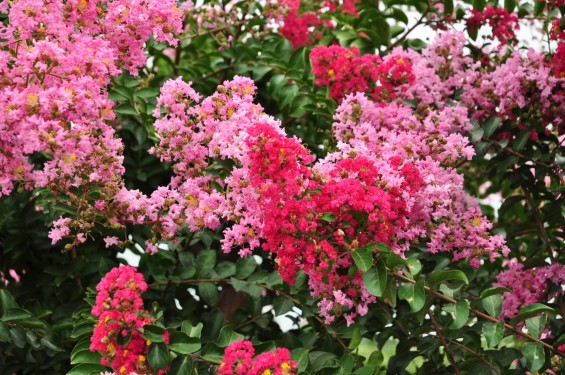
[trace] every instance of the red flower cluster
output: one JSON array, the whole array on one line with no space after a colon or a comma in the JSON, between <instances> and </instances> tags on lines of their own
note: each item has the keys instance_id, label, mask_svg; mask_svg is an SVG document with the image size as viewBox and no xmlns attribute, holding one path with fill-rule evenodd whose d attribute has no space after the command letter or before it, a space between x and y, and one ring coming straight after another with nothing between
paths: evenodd
<instances>
[{"instance_id":1,"label":"red flower cluster","mask_svg":"<svg viewBox=\"0 0 565 375\"><path fill-rule=\"evenodd\" d=\"M356 4L359 0L329 0L309 2L305 4L311 8L307 10L301 10L301 0L287 0L281 2L290 9L283 21L283 26L280 33L291 42L295 49L303 45L314 45L320 40L323 35L323 30L327 28L333 28L333 24L328 20L324 20L319 17L326 8L331 12L341 12L345 14L357 15L356 10Z\"/></svg>"},{"instance_id":2,"label":"red flower cluster","mask_svg":"<svg viewBox=\"0 0 565 375\"><path fill-rule=\"evenodd\" d=\"M342 47L338 45L333 45L328 47L322 46L315 47L310 54L310 58L312 61L312 71L316 77L316 85L330 85L330 96L340 102L348 93L359 92L370 93L378 76L378 65L381 61L380 57L375 55L367 55L359 56L359 51L356 47L348 48Z\"/></svg>"},{"instance_id":3,"label":"red flower cluster","mask_svg":"<svg viewBox=\"0 0 565 375\"><path fill-rule=\"evenodd\" d=\"M106 366L111 366L116 374L153 374L146 357L149 342L144 339L139 331L144 325L151 323L149 314L143 307L143 301L140 294L147 289L147 285L142 274L138 273L134 267L128 266L115 267L104 276L96 288L98 292L95 304L92 309L92 314L98 318L98 323L95 328L91 340L90 351L99 351L102 355L101 363Z\"/></svg>"},{"instance_id":4,"label":"red flower cluster","mask_svg":"<svg viewBox=\"0 0 565 375\"><path fill-rule=\"evenodd\" d=\"M253 136L249 142L251 169L251 184L261 196L260 204L264 214L262 237L266 240L262 247L277 256L278 270L285 282L293 283L299 269L309 276L313 295L337 302L321 309L326 312L332 310L337 317L343 314L343 307L352 311L346 316L352 320L358 313L363 315L367 305L373 299L363 287L360 271L349 275L349 268L353 265L352 252L370 243L390 243L396 234L408 225L405 198L413 196L424 182L412 163L403 163L400 158L391 158L386 167L398 170L403 182L397 187L389 187L373 161L363 157L346 158L330 164L323 172L307 168L304 163L313 161L304 148L298 143L275 132L271 127L259 125L249 133ZM327 320L334 319L327 314Z\"/></svg>"},{"instance_id":5,"label":"red flower cluster","mask_svg":"<svg viewBox=\"0 0 565 375\"><path fill-rule=\"evenodd\" d=\"M492 28L492 35L488 37L491 39L497 38L502 45L507 44L508 40L516 37L514 30L519 29L519 24L517 16L508 12L505 8L496 8L488 4L482 12L475 9L471 10L472 15L467 21L467 26L469 31L474 31L479 29L482 25L487 24Z\"/></svg>"},{"instance_id":6,"label":"red flower cluster","mask_svg":"<svg viewBox=\"0 0 565 375\"><path fill-rule=\"evenodd\" d=\"M253 358L255 351L250 341L242 340L231 343L226 349L224 356L218 372L219 375L286 375L297 374L297 363L290 359L290 352L285 348L277 348L275 352L265 352L260 354Z\"/></svg>"},{"instance_id":7,"label":"red flower cluster","mask_svg":"<svg viewBox=\"0 0 565 375\"><path fill-rule=\"evenodd\" d=\"M324 27L333 27L333 25L328 21L321 20L317 14L312 12L300 13L301 0L288 0L285 5L289 7L289 12L283 21L284 23L280 33L292 43L294 49L295 49L303 45L314 45L320 40L323 34L322 31Z\"/></svg>"},{"instance_id":8,"label":"red flower cluster","mask_svg":"<svg viewBox=\"0 0 565 375\"><path fill-rule=\"evenodd\" d=\"M361 92L373 97L376 101L390 101L396 97L395 91L400 88L401 91L405 91L409 85L413 83L415 78L412 72L412 62L397 52L387 56L384 61L377 55L365 55L359 56L359 51L356 47L348 48L334 45L329 47L321 46L315 47L312 51L310 57L312 61L312 71L316 77L316 85L330 85L330 96L340 102L346 95L356 92Z\"/></svg>"},{"instance_id":9,"label":"red flower cluster","mask_svg":"<svg viewBox=\"0 0 565 375\"><path fill-rule=\"evenodd\" d=\"M555 53L553 59L553 65L555 76L559 78L565 78L565 31L560 29L561 19L556 19L552 24L550 31L550 39L558 41L558 45Z\"/></svg>"}]
</instances>

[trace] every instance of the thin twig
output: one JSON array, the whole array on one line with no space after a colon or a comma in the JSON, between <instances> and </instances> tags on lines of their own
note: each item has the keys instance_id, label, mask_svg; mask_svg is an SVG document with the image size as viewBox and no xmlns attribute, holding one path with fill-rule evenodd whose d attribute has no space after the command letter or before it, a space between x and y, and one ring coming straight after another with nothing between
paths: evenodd
<instances>
[{"instance_id":1,"label":"thin twig","mask_svg":"<svg viewBox=\"0 0 565 375\"><path fill-rule=\"evenodd\" d=\"M549 257L553 265L556 263L550 241L549 237L543 223L539 209L533 200L529 187L522 183L522 187L529 205L532 208L537 225L541 235L547 247Z\"/></svg>"},{"instance_id":2,"label":"thin twig","mask_svg":"<svg viewBox=\"0 0 565 375\"><path fill-rule=\"evenodd\" d=\"M517 335L525 338L533 342L542 344L547 349L562 357L565 357L565 353L561 352L545 342L534 337L517 329L511 325L506 323L502 320L496 319L473 308L469 308L469 311L473 313L477 316L484 319L496 324L503 322L505 328L512 331ZM457 301L453 299L448 297L441 293L434 290L427 286L423 286L425 290L443 301L448 302L455 305ZM416 284L416 281L409 278L401 274L389 270L389 274L401 280L412 284Z\"/></svg>"},{"instance_id":3,"label":"thin twig","mask_svg":"<svg viewBox=\"0 0 565 375\"><path fill-rule=\"evenodd\" d=\"M455 345L475 356L482 361L488 366L494 370L497 374L501 374L500 373L499 369L489 362L482 356L481 355L465 345L453 340L450 340L450 343Z\"/></svg>"},{"instance_id":4,"label":"thin twig","mask_svg":"<svg viewBox=\"0 0 565 375\"><path fill-rule=\"evenodd\" d=\"M414 29L422 24L422 22L427 15L430 9L430 7L429 3L428 3L425 10L422 14L419 20L409 29L400 37L396 40L393 44L389 45L383 54L385 54L393 49L404 41L407 37Z\"/></svg>"},{"instance_id":5,"label":"thin twig","mask_svg":"<svg viewBox=\"0 0 565 375\"><path fill-rule=\"evenodd\" d=\"M434 314L433 316L433 311L430 309L428 314L436 331L438 337L442 344L443 344L447 358L454 370L457 375L460 375L461 373L460 369L457 367L456 362L449 348L447 340L446 340L441 331L442 330L435 319Z\"/></svg>"}]
</instances>

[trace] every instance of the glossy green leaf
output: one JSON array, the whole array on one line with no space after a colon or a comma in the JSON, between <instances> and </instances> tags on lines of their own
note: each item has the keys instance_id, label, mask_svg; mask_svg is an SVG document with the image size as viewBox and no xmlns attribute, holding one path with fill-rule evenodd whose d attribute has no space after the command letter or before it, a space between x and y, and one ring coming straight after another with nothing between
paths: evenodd
<instances>
[{"instance_id":1,"label":"glossy green leaf","mask_svg":"<svg viewBox=\"0 0 565 375\"><path fill-rule=\"evenodd\" d=\"M163 369L169 365L169 352L166 344L162 343L152 343L148 350L147 359L153 370L158 370Z\"/></svg>"},{"instance_id":2,"label":"glossy green leaf","mask_svg":"<svg viewBox=\"0 0 565 375\"><path fill-rule=\"evenodd\" d=\"M238 333L233 331L233 327L230 325L223 327L220 332L217 342L215 343L221 347L226 347L232 342L240 340L244 338L244 336Z\"/></svg>"},{"instance_id":3,"label":"glossy green leaf","mask_svg":"<svg viewBox=\"0 0 565 375\"><path fill-rule=\"evenodd\" d=\"M488 348L492 348L496 347L503 337L504 331L504 323L502 322L497 323L485 322L482 327L482 332L486 339Z\"/></svg>"},{"instance_id":4,"label":"glossy green leaf","mask_svg":"<svg viewBox=\"0 0 565 375\"><path fill-rule=\"evenodd\" d=\"M453 317L453 322L449 326L450 329L459 329L463 327L467 322L469 315L469 303L465 300L459 300L454 306L454 310L452 315Z\"/></svg>"},{"instance_id":5,"label":"glossy green leaf","mask_svg":"<svg viewBox=\"0 0 565 375\"><path fill-rule=\"evenodd\" d=\"M547 319L547 315L543 314L541 315L526 319L526 325L528 329L528 332L530 335L539 339L540 338L545 326Z\"/></svg>"},{"instance_id":6,"label":"glossy green leaf","mask_svg":"<svg viewBox=\"0 0 565 375\"><path fill-rule=\"evenodd\" d=\"M526 361L527 367L532 371L536 371L542 368L545 362L545 352L542 343L535 343L529 342L525 343L522 349L522 352Z\"/></svg>"},{"instance_id":7,"label":"glossy green leaf","mask_svg":"<svg viewBox=\"0 0 565 375\"><path fill-rule=\"evenodd\" d=\"M188 354L193 353L200 350L201 346L200 339L191 337L189 337L186 333L173 331L169 336L170 342L168 346L170 350L183 354Z\"/></svg>"},{"instance_id":8,"label":"glossy green leaf","mask_svg":"<svg viewBox=\"0 0 565 375\"><path fill-rule=\"evenodd\" d=\"M482 125L482 127L484 131L484 136L488 138L489 137L491 136L500 125L502 120L498 117L496 116L489 116Z\"/></svg>"},{"instance_id":9,"label":"glossy green leaf","mask_svg":"<svg viewBox=\"0 0 565 375\"><path fill-rule=\"evenodd\" d=\"M438 283L442 283L448 281L458 281L468 285L469 281L465 273L461 271L457 270L438 270L434 271L427 276L428 285L432 288L436 286Z\"/></svg>"},{"instance_id":10,"label":"glossy green leaf","mask_svg":"<svg viewBox=\"0 0 565 375\"><path fill-rule=\"evenodd\" d=\"M194 365L192 358L189 356L184 355L180 355L174 359L171 365L171 367L167 374L172 375L189 375L192 373Z\"/></svg>"},{"instance_id":11,"label":"glossy green leaf","mask_svg":"<svg viewBox=\"0 0 565 375\"><path fill-rule=\"evenodd\" d=\"M386 287L387 277L386 267L383 261L378 260L375 268L372 268L363 274L363 281L365 286L370 293L375 296L380 297L382 296Z\"/></svg>"},{"instance_id":12,"label":"glossy green leaf","mask_svg":"<svg viewBox=\"0 0 565 375\"><path fill-rule=\"evenodd\" d=\"M329 212L326 212L320 215L320 219L325 221L327 222L331 222L335 221L337 217L333 213Z\"/></svg>"},{"instance_id":13,"label":"glossy green leaf","mask_svg":"<svg viewBox=\"0 0 565 375\"><path fill-rule=\"evenodd\" d=\"M482 305L489 315L496 318L497 317L501 314L502 310L502 298L503 297L498 294L494 294L487 297L482 300Z\"/></svg>"},{"instance_id":14,"label":"glossy green leaf","mask_svg":"<svg viewBox=\"0 0 565 375\"><path fill-rule=\"evenodd\" d=\"M372 266L373 262L373 253L369 248L363 247L365 248L360 248L355 250L350 253L356 265L361 271L365 272L369 270Z\"/></svg>"},{"instance_id":15,"label":"glossy green leaf","mask_svg":"<svg viewBox=\"0 0 565 375\"><path fill-rule=\"evenodd\" d=\"M548 313L555 314L555 310L550 307L540 303L537 303L524 307L520 309L518 314L512 319L512 323L515 324L524 320L531 317L539 315L543 313Z\"/></svg>"}]
</instances>

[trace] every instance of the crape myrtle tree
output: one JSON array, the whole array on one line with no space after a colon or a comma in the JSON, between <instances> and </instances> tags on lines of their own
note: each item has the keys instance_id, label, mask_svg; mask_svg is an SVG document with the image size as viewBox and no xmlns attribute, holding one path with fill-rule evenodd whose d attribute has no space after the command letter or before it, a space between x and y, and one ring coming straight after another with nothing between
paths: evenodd
<instances>
[{"instance_id":1,"label":"crape myrtle tree","mask_svg":"<svg viewBox=\"0 0 565 375\"><path fill-rule=\"evenodd\" d=\"M565 232L565 35L564 0L487 2L414 0L237 1L113 0L2 0L0 6L0 371L4 374L434 374L561 374L565 365ZM516 37L526 30L527 41Z\"/></svg>"}]
</instances>

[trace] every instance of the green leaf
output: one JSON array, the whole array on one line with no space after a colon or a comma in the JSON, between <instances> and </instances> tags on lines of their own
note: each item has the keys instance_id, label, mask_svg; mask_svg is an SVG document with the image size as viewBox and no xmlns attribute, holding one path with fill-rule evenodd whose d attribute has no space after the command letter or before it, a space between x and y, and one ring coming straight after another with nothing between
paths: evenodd
<instances>
[{"instance_id":1,"label":"green leaf","mask_svg":"<svg viewBox=\"0 0 565 375\"><path fill-rule=\"evenodd\" d=\"M353 350L357 348L361 342L362 338L362 336L359 327L355 327L352 334L351 340L348 346L348 348Z\"/></svg>"},{"instance_id":2,"label":"green leaf","mask_svg":"<svg viewBox=\"0 0 565 375\"><path fill-rule=\"evenodd\" d=\"M276 316L284 315L285 314L293 309L294 305L294 303L287 298L281 296L274 298L273 304L273 308L274 306Z\"/></svg>"},{"instance_id":3,"label":"green leaf","mask_svg":"<svg viewBox=\"0 0 565 375\"><path fill-rule=\"evenodd\" d=\"M531 130L523 130L516 136L512 145L512 148L516 151L521 151L526 144L531 133Z\"/></svg>"},{"instance_id":4,"label":"green leaf","mask_svg":"<svg viewBox=\"0 0 565 375\"><path fill-rule=\"evenodd\" d=\"M222 278L223 279L235 275L236 271L236 265L232 262L225 261L220 263L219 263L214 270L218 278Z\"/></svg>"},{"instance_id":5,"label":"green leaf","mask_svg":"<svg viewBox=\"0 0 565 375\"><path fill-rule=\"evenodd\" d=\"M485 121L482 126L484 133L485 137L490 137L499 126L502 120L499 117L495 116L489 116Z\"/></svg>"},{"instance_id":6,"label":"green leaf","mask_svg":"<svg viewBox=\"0 0 565 375\"><path fill-rule=\"evenodd\" d=\"M270 66L256 66L252 69L254 81L259 81L268 73L273 70Z\"/></svg>"},{"instance_id":7,"label":"green leaf","mask_svg":"<svg viewBox=\"0 0 565 375\"><path fill-rule=\"evenodd\" d=\"M114 112L119 114L128 115L138 116L139 115L138 111L130 104L128 103L124 103L114 107Z\"/></svg>"},{"instance_id":8,"label":"green leaf","mask_svg":"<svg viewBox=\"0 0 565 375\"><path fill-rule=\"evenodd\" d=\"M512 319L512 323L515 324L524 320L531 317L544 313L549 312L547 313L555 314L555 310L550 307L540 303L536 303L531 305L521 308L517 316Z\"/></svg>"},{"instance_id":9,"label":"green leaf","mask_svg":"<svg viewBox=\"0 0 565 375\"><path fill-rule=\"evenodd\" d=\"M480 293L480 297L483 298L485 298L492 295L501 294L505 292L509 292L512 290L511 289L504 287L492 287L484 290Z\"/></svg>"},{"instance_id":10,"label":"green leaf","mask_svg":"<svg viewBox=\"0 0 565 375\"><path fill-rule=\"evenodd\" d=\"M157 89L151 88L144 88L135 92L134 95L138 97L146 99L149 98L153 98L159 95L159 91Z\"/></svg>"},{"instance_id":11,"label":"green leaf","mask_svg":"<svg viewBox=\"0 0 565 375\"><path fill-rule=\"evenodd\" d=\"M167 373L170 375L189 375L192 373L194 364L192 359L190 356L182 355L178 355L173 361L171 365L171 369Z\"/></svg>"},{"instance_id":12,"label":"green leaf","mask_svg":"<svg viewBox=\"0 0 565 375\"><path fill-rule=\"evenodd\" d=\"M169 352L166 344L162 343L152 343L149 348L147 356L147 359L153 370L158 370L163 369L168 366L169 362Z\"/></svg>"},{"instance_id":13,"label":"green leaf","mask_svg":"<svg viewBox=\"0 0 565 375\"><path fill-rule=\"evenodd\" d=\"M100 373L105 372L109 369L99 364L93 364L89 363L87 364L80 364L72 369L66 374L69 375L100 375Z\"/></svg>"},{"instance_id":14,"label":"green leaf","mask_svg":"<svg viewBox=\"0 0 565 375\"><path fill-rule=\"evenodd\" d=\"M454 311L452 315L454 320L449 327L451 329L459 329L463 327L466 323L468 319L469 313L469 303L465 300L461 300L456 303L454 307Z\"/></svg>"},{"instance_id":15,"label":"green leaf","mask_svg":"<svg viewBox=\"0 0 565 375\"><path fill-rule=\"evenodd\" d=\"M333 368L337 366L337 359L336 355L328 352L315 351L309 353L309 359L312 366L312 373L316 373L323 368L327 368L329 367Z\"/></svg>"},{"instance_id":16,"label":"green leaf","mask_svg":"<svg viewBox=\"0 0 565 375\"><path fill-rule=\"evenodd\" d=\"M309 363L309 350L306 348L297 348L292 351L291 355L291 359L292 359L297 362L298 366L298 372L301 373L305 371Z\"/></svg>"},{"instance_id":17,"label":"green leaf","mask_svg":"<svg viewBox=\"0 0 565 375\"><path fill-rule=\"evenodd\" d=\"M244 279L251 275L254 271L257 266L257 263L252 255L247 257L238 259L236 262L236 272L235 277L238 279Z\"/></svg>"},{"instance_id":18,"label":"green leaf","mask_svg":"<svg viewBox=\"0 0 565 375\"><path fill-rule=\"evenodd\" d=\"M545 352L542 343L534 343L530 342L523 345L522 351L528 367L531 371L537 371L542 367L545 362Z\"/></svg>"},{"instance_id":19,"label":"green leaf","mask_svg":"<svg viewBox=\"0 0 565 375\"><path fill-rule=\"evenodd\" d=\"M58 352L64 352L65 350L63 349L61 344L58 338L54 333L50 332L47 332L40 340L41 344L45 347L51 350Z\"/></svg>"},{"instance_id":20,"label":"green leaf","mask_svg":"<svg viewBox=\"0 0 565 375\"><path fill-rule=\"evenodd\" d=\"M369 249L365 247L354 250L351 254L356 266L362 271L365 272L369 270L372 266L373 262L373 252Z\"/></svg>"},{"instance_id":21,"label":"green leaf","mask_svg":"<svg viewBox=\"0 0 565 375\"><path fill-rule=\"evenodd\" d=\"M490 146L488 142L480 142L475 145L475 158L477 159L481 159L485 156L488 151Z\"/></svg>"},{"instance_id":22,"label":"green leaf","mask_svg":"<svg viewBox=\"0 0 565 375\"><path fill-rule=\"evenodd\" d=\"M544 328L547 320L547 316L544 314L538 316L526 319L526 325L528 329L528 333L533 336L539 339L540 338Z\"/></svg>"},{"instance_id":23,"label":"green leaf","mask_svg":"<svg viewBox=\"0 0 565 375\"><path fill-rule=\"evenodd\" d=\"M221 330L217 341L216 344L221 347L226 347L233 342L236 341L240 340L244 338L244 336L240 334L233 331L233 325L224 326Z\"/></svg>"},{"instance_id":24,"label":"green leaf","mask_svg":"<svg viewBox=\"0 0 565 375\"><path fill-rule=\"evenodd\" d=\"M208 282L198 283L198 293L205 303L211 306L216 304L218 300L219 293L216 284Z\"/></svg>"},{"instance_id":25,"label":"green leaf","mask_svg":"<svg viewBox=\"0 0 565 375\"><path fill-rule=\"evenodd\" d=\"M189 337L200 338L203 326L203 324L199 323L195 326L193 326L191 322L187 320L182 322L181 327L181 331L187 334Z\"/></svg>"},{"instance_id":26,"label":"green leaf","mask_svg":"<svg viewBox=\"0 0 565 375\"><path fill-rule=\"evenodd\" d=\"M203 277L201 278L209 277L216 263L216 254L215 250L207 249L209 250L203 250L197 255L196 260L196 265L197 273L198 277Z\"/></svg>"},{"instance_id":27,"label":"green leaf","mask_svg":"<svg viewBox=\"0 0 565 375\"><path fill-rule=\"evenodd\" d=\"M325 221L327 222L331 222L335 221L337 217L333 213L329 212L326 212L320 215L320 219Z\"/></svg>"},{"instance_id":28,"label":"green leaf","mask_svg":"<svg viewBox=\"0 0 565 375\"><path fill-rule=\"evenodd\" d=\"M184 354L188 354L193 353L200 350L201 346L200 339L191 337L189 337L186 333L173 331L174 332L170 332L169 339L170 337L169 349L178 353Z\"/></svg>"},{"instance_id":29,"label":"green leaf","mask_svg":"<svg viewBox=\"0 0 565 375\"><path fill-rule=\"evenodd\" d=\"M382 296L386 287L387 277L386 267L383 261L379 260L377 263L376 268L372 268L363 274L363 281L365 286L370 293L375 296L380 297Z\"/></svg>"},{"instance_id":30,"label":"green leaf","mask_svg":"<svg viewBox=\"0 0 565 375\"><path fill-rule=\"evenodd\" d=\"M504 322L500 321L502 322L497 323L485 322L482 327L482 332L486 339L488 348L492 348L496 347L501 340L503 336L504 330Z\"/></svg>"},{"instance_id":31,"label":"green leaf","mask_svg":"<svg viewBox=\"0 0 565 375\"><path fill-rule=\"evenodd\" d=\"M11 308L15 308L18 307L13 298L11 294L5 289L0 289L0 311L2 314Z\"/></svg>"},{"instance_id":32,"label":"green leaf","mask_svg":"<svg viewBox=\"0 0 565 375\"><path fill-rule=\"evenodd\" d=\"M25 331L22 327L18 326L15 326L10 329L10 333L11 341L15 346L19 348L23 348L25 346L26 340L26 336Z\"/></svg>"},{"instance_id":33,"label":"green leaf","mask_svg":"<svg viewBox=\"0 0 565 375\"><path fill-rule=\"evenodd\" d=\"M100 363L101 355L97 352L91 352L89 349L85 349L73 354L71 358L71 364L76 365L83 363L101 364Z\"/></svg>"},{"instance_id":34,"label":"green leaf","mask_svg":"<svg viewBox=\"0 0 565 375\"><path fill-rule=\"evenodd\" d=\"M237 292L243 292L249 294L252 298L257 299L261 298L264 289L256 284L251 282L239 280L234 277L230 278L230 283L234 288Z\"/></svg>"},{"instance_id":35,"label":"green leaf","mask_svg":"<svg viewBox=\"0 0 565 375\"><path fill-rule=\"evenodd\" d=\"M10 308L5 311L3 315L0 319L1 320L5 322L12 321L16 321L24 319L31 318L32 314L28 311L20 308Z\"/></svg>"},{"instance_id":36,"label":"green leaf","mask_svg":"<svg viewBox=\"0 0 565 375\"><path fill-rule=\"evenodd\" d=\"M491 316L496 318L497 317L501 314L502 310L502 296L498 294L494 294L487 297L482 300L482 304L485 310Z\"/></svg>"},{"instance_id":37,"label":"green leaf","mask_svg":"<svg viewBox=\"0 0 565 375\"><path fill-rule=\"evenodd\" d=\"M506 10L510 13L512 13L517 5L516 0L504 0L504 6Z\"/></svg>"},{"instance_id":38,"label":"green leaf","mask_svg":"<svg viewBox=\"0 0 565 375\"><path fill-rule=\"evenodd\" d=\"M410 259L406 259L407 264L410 272L413 276L417 276L421 271L422 270L422 266L421 262L417 259L413 258L408 258Z\"/></svg>"},{"instance_id":39,"label":"green leaf","mask_svg":"<svg viewBox=\"0 0 565 375\"><path fill-rule=\"evenodd\" d=\"M164 338L163 335L165 332L165 328L161 327L162 326L153 325L147 324L149 325L144 325L143 328L142 336L146 339L150 341L155 343L159 343L164 342Z\"/></svg>"},{"instance_id":40,"label":"green leaf","mask_svg":"<svg viewBox=\"0 0 565 375\"><path fill-rule=\"evenodd\" d=\"M0 342L8 342L11 340L10 336L10 332L8 327L5 322L0 321Z\"/></svg>"},{"instance_id":41,"label":"green leaf","mask_svg":"<svg viewBox=\"0 0 565 375\"><path fill-rule=\"evenodd\" d=\"M424 280L420 278L415 284L407 283L400 286L398 290L398 297L407 301L410 305L412 312L416 312L420 311L423 307L425 303L425 297Z\"/></svg>"},{"instance_id":42,"label":"green leaf","mask_svg":"<svg viewBox=\"0 0 565 375\"><path fill-rule=\"evenodd\" d=\"M133 100L133 97L131 92L132 91L124 87L116 86L109 92L109 98L115 101L118 100L125 100L123 99L129 100Z\"/></svg>"},{"instance_id":43,"label":"green leaf","mask_svg":"<svg viewBox=\"0 0 565 375\"><path fill-rule=\"evenodd\" d=\"M450 15L453 13L454 7L453 0L443 0L444 10L444 14L446 15Z\"/></svg>"},{"instance_id":44,"label":"green leaf","mask_svg":"<svg viewBox=\"0 0 565 375\"><path fill-rule=\"evenodd\" d=\"M460 281L467 285L469 284L468 279L465 273L459 270L438 270L433 272L427 276L427 280L430 287L433 288L436 284L445 282L446 281Z\"/></svg>"}]
</instances>

